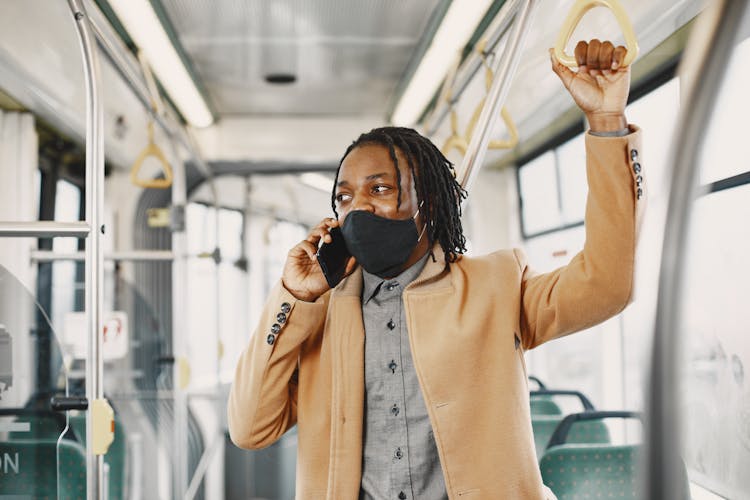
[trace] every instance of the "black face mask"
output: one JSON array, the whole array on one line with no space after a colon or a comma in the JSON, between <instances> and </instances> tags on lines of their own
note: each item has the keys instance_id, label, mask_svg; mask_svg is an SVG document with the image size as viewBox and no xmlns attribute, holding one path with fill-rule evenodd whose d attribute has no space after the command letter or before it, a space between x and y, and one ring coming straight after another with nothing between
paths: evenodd
<instances>
[{"instance_id":1,"label":"black face mask","mask_svg":"<svg viewBox=\"0 0 750 500\"><path fill-rule=\"evenodd\" d=\"M368 272L384 279L392 278L400 273L404 264L413 252L420 238L414 218L417 214L408 219L398 220L384 218L367 211L357 210L348 214L342 227L342 232L347 248L361 266Z\"/></svg>"}]
</instances>

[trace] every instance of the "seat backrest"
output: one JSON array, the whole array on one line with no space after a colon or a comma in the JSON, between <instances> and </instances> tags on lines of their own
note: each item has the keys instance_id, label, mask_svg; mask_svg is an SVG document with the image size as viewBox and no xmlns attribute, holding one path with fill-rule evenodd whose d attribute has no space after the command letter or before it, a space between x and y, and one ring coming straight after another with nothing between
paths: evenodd
<instances>
[{"instance_id":1,"label":"seat backrest","mask_svg":"<svg viewBox=\"0 0 750 500\"><path fill-rule=\"evenodd\" d=\"M0 442L0 455L3 459L3 479L0 483L0 495L39 498L86 498L86 460L84 448L76 441L61 440L59 444L53 440L18 440Z\"/></svg>"},{"instance_id":2,"label":"seat backrest","mask_svg":"<svg viewBox=\"0 0 750 500\"><path fill-rule=\"evenodd\" d=\"M530 400L530 411L531 415L562 415L562 411L556 402L549 397L541 396L536 397L532 396Z\"/></svg>"},{"instance_id":3,"label":"seat backrest","mask_svg":"<svg viewBox=\"0 0 750 500\"><path fill-rule=\"evenodd\" d=\"M567 435L567 442L580 444L609 443L611 442L610 434L608 428L604 422L600 420L574 422ZM551 437L559 424L563 419L563 415L532 415L532 428L534 435L535 446L537 457L541 458L544 454Z\"/></svg>"}]
</instances>

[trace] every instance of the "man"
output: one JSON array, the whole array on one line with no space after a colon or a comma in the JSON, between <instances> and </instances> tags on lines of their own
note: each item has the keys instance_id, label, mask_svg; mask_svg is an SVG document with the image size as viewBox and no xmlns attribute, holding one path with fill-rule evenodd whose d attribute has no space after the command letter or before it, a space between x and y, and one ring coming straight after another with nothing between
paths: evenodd
<instances>
[{"instance_id":1,"label":"man","mask_svg":"<svg viewBox=\"0 0 750 500\"><path fill-rule=\"evenodd\" d=\"M587 116L591 129L586 138L587 166L590 190L586 213L587 242L566 267L537 276L528 269L520 250L502 251L480 258L462 258L465 243L459 216L463 190L455 183L450 164L431 142L409 129L387 127L364 134L346 151L339 168L333 195L334 218L325 219L289 252L282 279L271 294L255 334L239 362L228 406L229 430L235 444L249 449L270 445L296 422L298 431L297 498L316 499L508 498L550 498L541 481L530 423L524 351L552 339L593 325L621 311L630 300L638 216L643 187L638 161L639 131L627 125L624 113L629 87L629 68L621 66L626 49L596 40L576 46L577 73L563 66L551 54L553 69ZM314 257L320 241L331 242L330 228L340 226L352 257L345 279L331 291Z\"/></svg>"}]
</instances>

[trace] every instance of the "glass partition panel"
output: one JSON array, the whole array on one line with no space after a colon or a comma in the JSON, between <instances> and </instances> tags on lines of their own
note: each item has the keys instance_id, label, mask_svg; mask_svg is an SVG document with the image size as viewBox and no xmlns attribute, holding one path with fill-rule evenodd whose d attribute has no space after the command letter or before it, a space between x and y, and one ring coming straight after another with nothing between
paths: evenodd
<instances>
[{"instance_id":1,"label":"glass partition panel","mask_svg":"<svg viewBox=\"0 0 750 500\"><path fill-rule=\"evenodd\" d=\"M86 494L86 482L85 413L70 416L51 410L50 398L84 390L71 383L57 338L44 311L39 307L31 293L4 267L0 266L0 497L21 498L83 498ZM81 424L74 426L74 420Z\"/></svg>"}]
</instances>

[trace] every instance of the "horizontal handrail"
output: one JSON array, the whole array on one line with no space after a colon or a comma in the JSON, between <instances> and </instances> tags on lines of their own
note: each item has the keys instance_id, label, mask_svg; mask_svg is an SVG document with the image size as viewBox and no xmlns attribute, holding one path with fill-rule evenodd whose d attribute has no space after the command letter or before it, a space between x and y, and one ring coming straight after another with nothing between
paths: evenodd
<instances>
[{"instance_id":1,"label":"horizontal handrail","mask_svg":"<svg viewBox=\"0 0 750 500\"><path fill-rule=\"evenodd\" d=\"M546 448L548 449L554 446L565 444L570 429L576 422L594 420L601 420L610 418L637 419L642 421L642 417L641 413L632 411L586 411L586 412L571 414L566 416L557 426L548 443Z\"/></svg>"},{"instance_id":2,"label":"horizontal handrail","mask_svg":"<svg viewBox=\"0 0 750 500\"><path fill-rule=\"evenodd\" d=\"M535 382L540 390L544 390L548 388L546 386L541 380L541 379L533 375L529 375L528 378L530 381Z\"/></svg>"},{"instance_id":3,"label":"horizontal handrail","mask_svg":"<svg viewBox=\"0 0 750 500\"><path fill-rule=\"evenodd\" d=\"M585 411L592 411L596 409L588 398L584 394L579 391L571 390L564 390L548 389L544 388L536 391L530 391L530 396L573 396L578 398L581 402Z\"/></svg>"},{"instance_id":4,"label":"horizontal handrail","mask_svg":"<svg viewBox=\"0 0 750 500\"><path fill-rule=\"evenodd\" d=\"M129 251L112 252L104 254L104 260L117 262L130 261L170 261L174 260L175 256L174 252L163 250L133 250ZM77 261L85 261L85 256L84 252L72 252L64 253L52 251L38 250L31 251L31 262L38 262Z\"/></svg>"},{"instance_id":5,"label":"horizontal handrail","mask_svg":"<svg viewBox=\"0 0 750 500\"><path fill-rule=\"evenodd\" d=\"M90 232L90 226L85 222L67 222L45 221L12 222L10 221L0 221L0 237L26 237L41 238L64 237L86 238Z\"/></svg>"}]
</instances>

